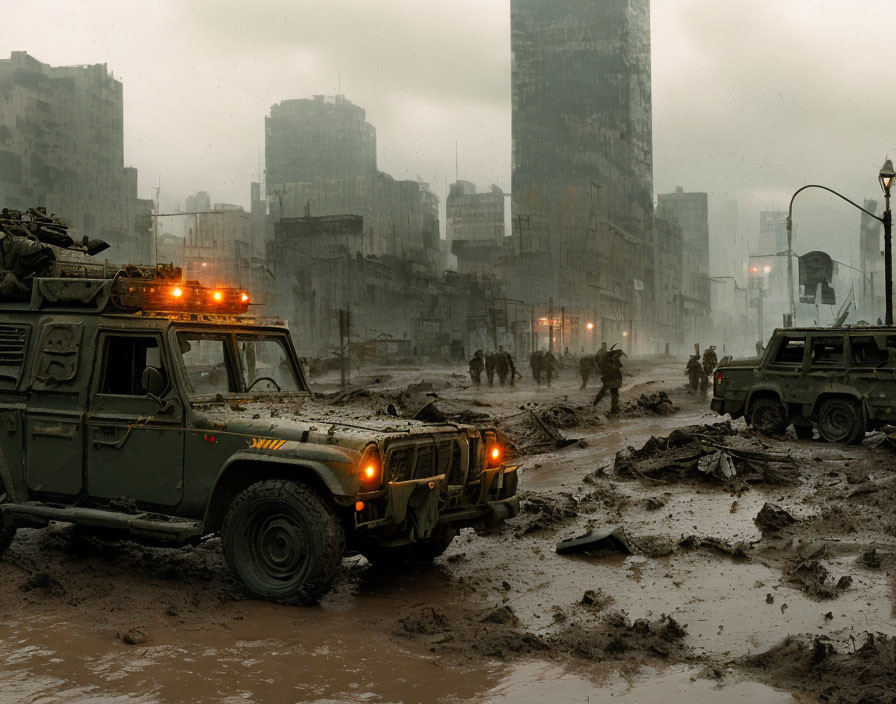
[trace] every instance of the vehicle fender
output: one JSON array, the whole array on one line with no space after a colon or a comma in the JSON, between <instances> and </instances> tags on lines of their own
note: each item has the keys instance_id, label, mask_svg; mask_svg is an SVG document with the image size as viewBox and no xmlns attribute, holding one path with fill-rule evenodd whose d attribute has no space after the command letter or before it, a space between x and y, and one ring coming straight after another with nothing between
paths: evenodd
<instances>
[{"instance_id":1,"label":"vehicle fender","mask_svg":"<svg viewBox=\"0 0 896 704\"><path fill-rule=\"evenodd\" d=\"M843 398L851 400L858 403L862 411L863 419L867 422L869 415L869 410L866 399L858 396L850 390L848 386L843 389L835 389L827 390L817 395L813 404L812 403L810 414L814 417L819 410L821 403L830 398Z\"/></svg>"},{"instance_id":2,"label":"vehicle fender","mask_svg":"<svg viewBox=\"0 0 896 704\"><path fill-rule=\"evenodd\" d=\"M783 396L779 387L774 385L762 385L750 389L744 407L744 415L748 414L751 408L754 398L761 396L776 396L779 401L783 402Z\"/></svg>"},{"instance_id":3,"label":"vehicle fender","mask_svg":"<svg viewBox=\"0 0 896 704\"><path fill-rule=\"evenodd\" d=\"M208 532L218 531L229 504L229 499L256 481L274 477L300 480L304 481L338 503L342 503L358 490L352 485L351 463L343 457L341 461L327 461L322 458L301 457L294 453L278 455L263 454L249 449L232 454L217 474L203 518L203 531ZM235 465L243 464L260 471L249 476ZM345 472L339 472L330 465L342 463L345 467Z\"/></svg>"},{"instance_id":4,"label":"vehicle fender","mask_svg":"<svg viewBox=\"0 0 896 704\"><path fill-rule=\"evenodd\" d=\"M277 467L285 468L294 473L299 477L310 472L325 485L330 492L335 495L347 495L354 493L345 481L341 481L336 471L330 466L331 458L321 455L315 456L314 452L305 457L295 453L286 453L275 455L257 453L249 450L235 452L222 467L216 482L235 464L242 462L268 465L272 468ZM350 465L346 460L345 465L347 471ZM338 458L336 461L345 461Z\"/></svg>"}]
</instances>

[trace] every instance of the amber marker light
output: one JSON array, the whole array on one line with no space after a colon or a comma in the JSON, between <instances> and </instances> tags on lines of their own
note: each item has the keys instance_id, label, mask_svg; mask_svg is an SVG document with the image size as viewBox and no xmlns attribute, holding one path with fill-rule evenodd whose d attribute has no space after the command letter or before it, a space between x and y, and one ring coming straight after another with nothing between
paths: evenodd
<instances>
[{"instance_id":1,"label":"amber marker light","mask_svg":"<svg viewBox=\"0 0 896 704\"><path fill-rule=\"evenodd\" d=\"M214 291L212 295L213 299L217 302L219 302L223 299L223 295L221 291Z\"/></svg>"},{"instance_id":2,"label":"amber marker light","mask_svg":"<svg viewBox=\"0 0 896 704\"><path fill-rule=\"evenodd\" d=\"M171 293L174 298L178 298L182 297L183 293L183 290L179 287L174 287L171 292Z\"/></svg>"},{"instance_id":3,"label":"amber marker light","mask_svg":"<svg viewBox=\"0 0 896 704\"><path fill-rule=\"evenodd\" d=\"M376 465L372 463L366 466L363 471L365 479L370 480L375 479L377 471Z\"/></svg>"},{"instance_id":4,"label":"amber marker light","mask_svg":"<svg viewBox=\"0 0 896 704\"><path fill-rule=\"evenodd\" d=\"M248 303L250 299L249 295L247 293L243 292L241 295L241 302L246 303Z\"/></svg>"},{"instance_id":5,"label":"amber marker light","mask_svg":"<svg viewBox=\"0 0 896 704\"><path fill-rule=\"evenodd\" d=\"M365 506L365 502L361 501L356 501L355 506L355 511L357 512L361 512L364 510Z\"/></svg>"}]
</instances>

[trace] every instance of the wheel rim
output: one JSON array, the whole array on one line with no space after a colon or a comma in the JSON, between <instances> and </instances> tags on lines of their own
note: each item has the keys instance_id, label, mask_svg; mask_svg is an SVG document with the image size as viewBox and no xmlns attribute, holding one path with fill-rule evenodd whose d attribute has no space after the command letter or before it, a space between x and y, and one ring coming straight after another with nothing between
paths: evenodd
<instances>
[{"instance_id":1,"label":"wheel rim","mask_svg":"<svg viewBox=\"0 0 896 704\"><path fill-rule=\"evenodd\" d=\"M245 579L267 592L287 591L306 581L311 565L311 535L305 522L299 515L278 501L258 501L246 511L237 528L241 539L235 547Z\"/></svg>"},{"instance_id":2,"label":"wheel rim","mask_svg":"<svg viewBox=\"0 0 896 704\"><path fill-rule=\"evenodd\" d=\"M771 405L763 405L757 411L754 417L754 423L757 428L762 431L773 431L777 429L783 420L782 414L777 406Z\"/></svg>"},{"instance_id":3,"label":"wheel rim","mask_svg":"<svg viewBox=\"0 0 896 704\"><path fill-rule=\"evenodd\" d=\"M822 426L826 433L830 438L838 440L849 436L853 429L854 419L850 409L840 404L835 404L826 408L822 418Z\"/></svg>"}]
</instances>

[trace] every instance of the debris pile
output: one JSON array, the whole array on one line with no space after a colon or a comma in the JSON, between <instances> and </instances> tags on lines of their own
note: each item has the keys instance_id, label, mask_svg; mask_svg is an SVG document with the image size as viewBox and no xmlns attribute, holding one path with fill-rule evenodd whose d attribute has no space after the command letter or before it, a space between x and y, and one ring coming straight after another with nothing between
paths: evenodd
<instances>
[{"instance_id":1,"label":"debris pile","mask_svg":"<svg viewBox=\"0 0 896 704\"><path fill-rule=\"evenodd\" d=\"M643 394L637 399L626 404L621 411L621 415L628 417L637 417L647 415L669 416L678 410L665 391L660 391L649 395Z\"/></svg>"},{"instance_id":2,"label":"debris pile","mask_svg":"<svg viewBox=\"0 0 896 704\"><path fill-rule=\"evenodd\" d=\"M726 444L723 440L735 434L729 421L712 425L690 426L675 430L665 438L651 437L639 450L630 447L615 454L615 471L621 476L655 481L682 480L688 478L721 481L738 480L774 484L789 483L795 479L794 460L788 454L771 452Z\"/></svg>"},{"instance_id":3,"label":"debris pile","mask_svg":"<svg viewBox=\"0 0 896 704\"><path fill-rule=\"evenodd\" d=\"M565 493L558 495L540 494L532 492L520 492L521 516L517 519L519 527L515 531L516 538L535 532L554 528L559 524L568 520L578 517L577 503L571 494Z\"/></svg>"}]
</instances>

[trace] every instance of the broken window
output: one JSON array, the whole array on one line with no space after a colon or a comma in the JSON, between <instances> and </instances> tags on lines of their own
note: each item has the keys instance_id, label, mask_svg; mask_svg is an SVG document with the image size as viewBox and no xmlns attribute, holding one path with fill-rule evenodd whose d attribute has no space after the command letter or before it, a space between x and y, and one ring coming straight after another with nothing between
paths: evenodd
<instances>
[{"instance_id":1,"label":"broken window","mask_svg":"<svg viewBox=\"0 0 896 704\"><path fill-rule=\"evenodd\" d=\"M159 340L156 336L116 336L105 336L103 355L103 373L99 390L100 394L135 396L146 396L142 383L143 372L148 367L155 367L159 372L168 387L168 376L162 362Z\"/></svg>"},{"instance_id":2,"label":"broken window","mask_svg":"<svg viewBox=\"0 0 896 704\"><path fill-rule=\"evenodd\" d=\"M798 365L802 364L805 348L805 338L801 338L783 337L774 360L774 364Z\"/></svg>"},{"instance_id":3,"label":"broken window","mask_svg":"<svg viewBox=\"0 0 896 704\"><path fill-rule=\"evenodd\" d=\"M197 395L208 395L233 393L238 391L237 380L229 361L227 350L231 338L224 335L207 335L196 333L178 333L177 339L185 369L188 383L193 393Z\"/></svg>"},{"instance_id":4,"label":"broken window","mask_svg":"<svg viewBox=\"0 0 896 704\"><path fill-rule=\"evenodd\" d=\"M282 339L237 336L237 348L243 380L243 387L253 392L260 391L271 392L275 391L294 392L303 390L290 357Z\"/></svg>"},{"instance_id":5,"label":"broken window","mask_svg":"<svg viewBox=\"0 0 896 704\"><path fill-rule=\"evenodd\" d=\"M876 367L888 361L888 351L879 347L876 339L872 336L862 336L852 337L850 341L852 357L852 365L861 367Z\"/></svg>"},{"instance_id":6,"label":"broken window","mask_svg":"<svg viewBox=\"0 0 896 704\"><path fill-rule=\"evenodd\" d=\"M812 366L842 366L844 362L844 344L843 337L816 337L812 339L811 348L811 362Z\"/></svg>"}]
</instances>

